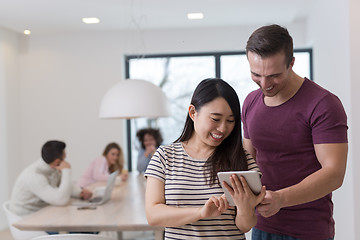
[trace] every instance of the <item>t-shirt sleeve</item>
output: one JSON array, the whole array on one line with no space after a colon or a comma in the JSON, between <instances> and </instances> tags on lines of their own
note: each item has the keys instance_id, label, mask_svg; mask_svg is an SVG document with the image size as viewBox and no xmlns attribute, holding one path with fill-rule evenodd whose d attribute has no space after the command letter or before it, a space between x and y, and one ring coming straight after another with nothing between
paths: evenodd
<instances>
[{"instance_id":1,"label":"t-shirt sleeve","mask_svg":"<svg viewBox=\"0 0 360 240\"><path fill-rule=\"evenodd\" d=\"M250 139L249 133L248 130L248 121L247 123L248 115L249 111L253 111L256 106L256 105L260 98L261 100L263 95L262 92L259 90L255 90L248 94L248 95L245 99L243 105L241 115L243 127L243 134L244 138L249 139Z\"/></svg>"},{"instance_id":2,"label":"t-shirt sleeve","mask_svg":"<svg viewBox=\"0 0 360 240\"><path fill-rule=\"evenodd\" d=\"M164 149L161 145L156 151L152 157L151 159L144 175L146 177L154 177L162 181L163 182L165 182L165 154Z\"/></svg>"},{"instance_id":3,"label":"t-shirt sleeve","mask_svg":"<svg viewBox=\"0 0 360 240\"><path fill-rule=\"evenodd\" d=\"M248 105L249 99L249 95L245 100L243 104L241 116L243 127L243 137L247 139L250 139L247 126L246 119L246 115L249 104Z\"/></svg>"},{"instance_id":4,"label":"t-shirt sleeve","mask_svg":"<svg viewBox=\"0 0 360 240\"><path fill-rule=\"evenodd\" d=\"M344 109L340 100L333 94L329 94L323 98L319 102L316 107L315 107L310 119L311 123L313 142L314 144L333 143L348 143L347 132L348 127L347 124L347 117Z\"/></svg>"}]
</instances>

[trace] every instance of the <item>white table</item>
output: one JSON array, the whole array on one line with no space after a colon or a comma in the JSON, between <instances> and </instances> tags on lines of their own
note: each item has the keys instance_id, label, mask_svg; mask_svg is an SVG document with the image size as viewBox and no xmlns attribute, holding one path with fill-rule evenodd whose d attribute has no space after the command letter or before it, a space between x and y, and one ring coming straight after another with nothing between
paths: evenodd
<instances>
[{"instance_id":1,"label":"white table","mask_svg":"<svg viewBox=\"0 0 360 240\"><path fill-rule=\"evenodd\" d=\"M112 195L111 200L103 205L99 206L95 209L77 210L79 208L70 204L65 206L48 206L24 218L13 224L16 227L21 230L26 230L67 232L76 231L74 232L114 231L118 232L118 239L122 239L122 231L155 231L155 239L163 239L163 227L150 226L147 222L145 212L145 180L143 176L136 173L129 173L129 179L115 186Z\"/></svg>"}]
</instances>

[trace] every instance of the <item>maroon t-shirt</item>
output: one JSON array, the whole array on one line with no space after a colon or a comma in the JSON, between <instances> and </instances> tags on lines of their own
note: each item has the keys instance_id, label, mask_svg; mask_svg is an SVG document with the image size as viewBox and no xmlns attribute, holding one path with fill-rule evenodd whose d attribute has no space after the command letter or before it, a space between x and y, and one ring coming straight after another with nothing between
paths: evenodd
<instances>
[{"instance_id":1,"label":"maroon t-shirt","mask_svg":"<svg viewBox=\"0 0 360 240\"><path fill-rule=\"evenodd\" d=\"M301 87L293 97L279 106L271 107L264 105L263 94L260 89L249 94L245 100L243 107L242 116L245 138L250 139L256 151L256 161L263 175L262 182L268 189L273 191L288 187L298 183L307 176L322 168L315 154L314 144L331 143L347 143L347 117L340 100L333 94L306 78ZM272 217L265 218L258 214L258 222L255 228L271 233L287 235L302 239L326 239L334 237L333 205L331 193L315 201L291 207L283 208Z\"/></svg>"}]
</instances>

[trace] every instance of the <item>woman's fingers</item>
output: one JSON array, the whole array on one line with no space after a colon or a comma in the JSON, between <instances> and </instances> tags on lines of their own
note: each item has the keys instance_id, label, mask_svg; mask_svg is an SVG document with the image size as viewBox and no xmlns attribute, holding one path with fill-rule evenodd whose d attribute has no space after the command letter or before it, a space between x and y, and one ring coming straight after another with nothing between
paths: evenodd
<instances>
[{"instance_id":1,"label":"woman's fingers","mask_svg":"<svg viewBox=\"0 0 360 240\"><path fill-rule=\"evenodd\" d=\"M246 177L241 176L241 181L243 188L243 189L245 193L249 193L251 192L252 194L252 191L249 186L245 178Z\"/></svg>"},{"instance_id":2,"label":"woman's fingers","mask_svg":"<svg viewBox=\"0 0 360 240\"><path fill-rule=\"evenodd\" d=\"M221 195L223 196L217 197L217 200L219 204L217 207L218 207L218 211L221 213L222 213L228 209L229 207L227 200L225 196L226 195Z\"/></svg>"},{"instance_id":3,"label":"woman's fingers","mask_svg":"<svg viewBox=\"0 0 360 240\"><path fill-rule=\"evenodd\" d=\"M244 192L243 179L246 181L242 176L240 176L240 180L237 175L236 176L235 174L230 177L231 183L235 193L242 193Z\"/></svg>"},{"instance_id":4,"label":"woman's fingers","mask_svg":"<svg viewBox=\"0 0 360 240\"><path fill-rule=\"evenodd\" d=\"M232 187L231 186L230 187L228 183L224 181L223 184L230 194L233 195L234 193L234 191Z\"/></svg>"},{"instance_id":5,"label":"woman's fingers","mask_svg":"<svg viewBox=\"0 0 360 240\"><path fill-rule=\"evenodd\" d=\"M222 199L222 200L224 204L224 208L225 210L229 208L229 204L225 196L225 194L223 194L223 196L222 194L220 198Z\"/></svg>"},{"instance_id":6,"label":"woman's fingers","mask_svg":"<svg viewBox=\"0 0 360 240\"><path fill-rule=\"evenodd\" d=\"M225 197L219 196L213 196L209 198L209 199L205 204L203 208L203 217L216 216L217 216L224 212L228 208L228 204Z\"/></svg>"}]
</instances>

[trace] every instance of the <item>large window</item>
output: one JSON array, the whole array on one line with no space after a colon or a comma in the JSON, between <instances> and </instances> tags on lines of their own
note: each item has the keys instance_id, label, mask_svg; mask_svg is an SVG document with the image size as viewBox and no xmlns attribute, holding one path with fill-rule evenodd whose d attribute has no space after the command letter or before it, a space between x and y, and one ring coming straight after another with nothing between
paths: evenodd
<instances>
[{"instance_id":1,"label":"large window","mask_svg":"<svg viewBox=\"0 0 360 240\"><path fill-rule=\"evenodd\" d=\"M128 167L130 171L136 171L137 157L140 144L136 138L136 133L140 128L151 127L159 128L164 139L163 144L168 144L177 139L180 135L187 115L187 111L191 98L193 92L198 83L205 78L218 77L228 82L236 91L239 97L241 105L248 93L259 87L251 80L249 66L246 57L245 52L226 52L224 53L179 54L159 55L148 55L143 57L135 56L126 56L126 77L132 79L141 79L149 81L161 87L167 96L171 104L172 115L166 118L152 119L147 119L141 118L127 121L128 157ZM294 51L295 60L294 71L301 76L312 79L312 49L303 49Z\"/></svg>"}]
</instances>

